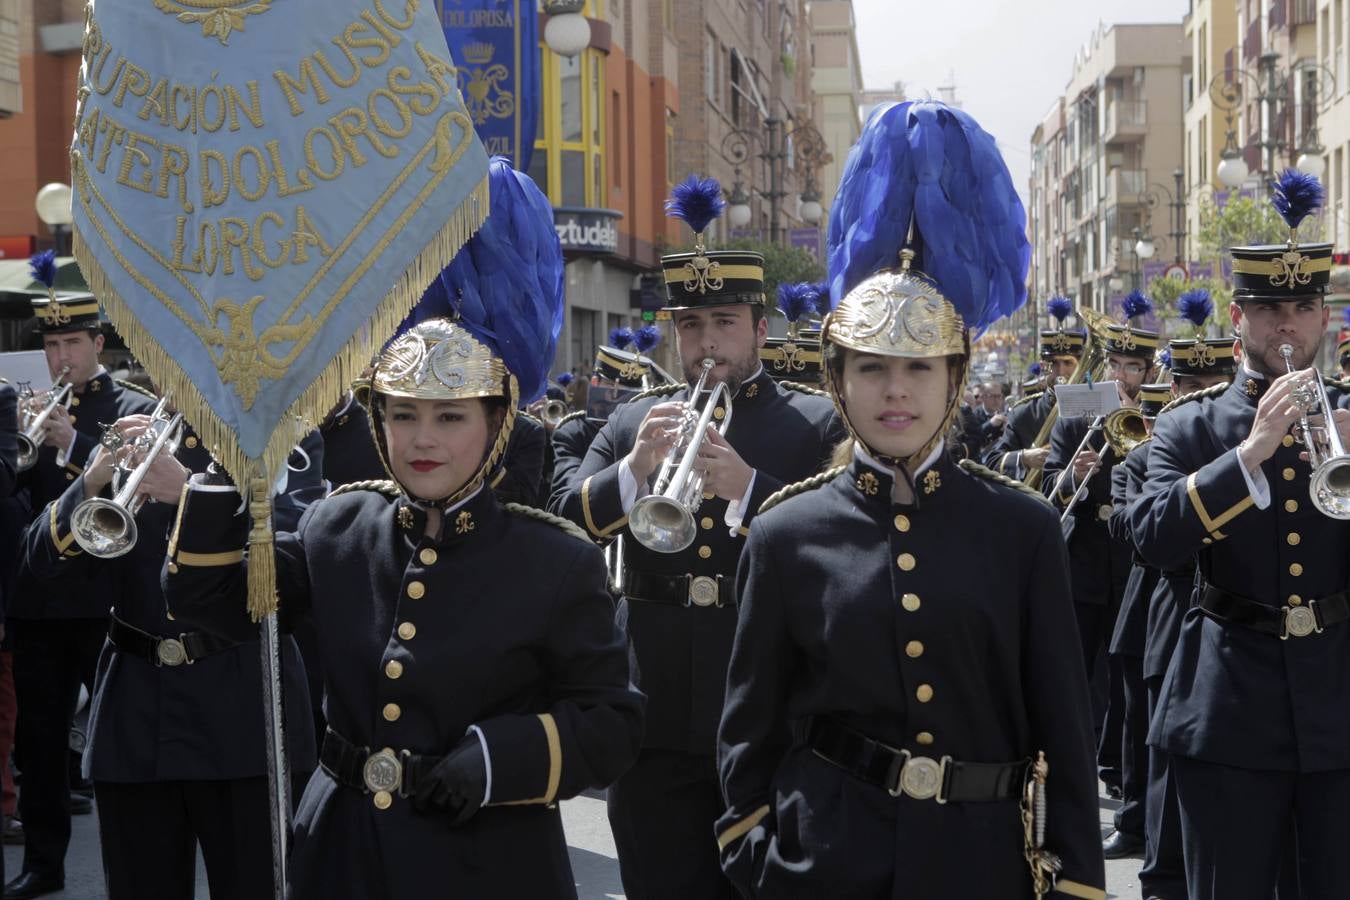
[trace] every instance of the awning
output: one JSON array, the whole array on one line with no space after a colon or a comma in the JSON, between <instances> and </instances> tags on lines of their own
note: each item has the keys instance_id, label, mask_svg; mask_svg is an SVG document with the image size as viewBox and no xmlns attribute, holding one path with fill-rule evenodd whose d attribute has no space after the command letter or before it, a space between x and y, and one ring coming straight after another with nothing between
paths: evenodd
<instances>
[{"instance_id":1,"label":"awning","mask_svg":"<svg viewBox=\"0 0 1350 900\"><path fill-rule=\"evenodd\" d=\"M25 259L0 260L0 293L19 293L30 295L45 293L45 288L32 278L29 260ZM57 274L54 287L63 292L88 292L89 289L73 257L57 257Z\"/></svg>"}]
</instances>

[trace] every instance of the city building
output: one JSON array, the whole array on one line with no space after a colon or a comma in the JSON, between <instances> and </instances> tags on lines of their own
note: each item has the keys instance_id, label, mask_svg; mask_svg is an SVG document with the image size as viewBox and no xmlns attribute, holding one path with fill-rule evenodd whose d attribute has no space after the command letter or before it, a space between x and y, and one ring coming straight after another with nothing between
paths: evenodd
<instances>
[{"instance_id":1,"label":"city building","mask_svg":"<svg viewBox=\"0 0 1350 900\"><path fill-rule=\"evenodd\" d=\"M1334 77L1334 87L1318 119L1320 142L1324 148L1325 180L1327 191L1327 239L1333 241L1338 253L1350 249L1350 71L1347 64L1347 43L1350 39L1350 13L1347 9L1347 0L1316 0L1317 63Z\"/></svg>"},{"instance_id":2,"label":"city building","mask_svg":"<svg viewBox=\"0 0 1350 900\"><path fill-rule=\"evenodd\" d=\"M902 81L896 81L892 86L885 88L864 90L862 95L860 115L864 123L877 106L887 103L902 102L908 99L906 94L905 85Z\"/></svg>"},{"instance_id":3,"label":"city building","mask_svg":"<svg viewBox=\"0 0 1350 900\"><path fill-rule=\"evenodd\" d=\"M829 157L819 174L819 188L823 197L835 196L848 153L861 133L860 111L863 87L852 0L814 0L809 7L811 35L811 90L814 97L814 119L819 125Z\"/></svg>"},{"instance_id":4,"label":"city building","mask_svg":"<svg viewBox=\"0 0 1350 900\"><path fill-rule=\"evenodd\" d=\"M1182 25L1189 68L1183 75L1184 131L1184 180L1186 199L1186 237L1185 260L1199 260L1196 236L1200 233L1202 211L1208 208L1216 193L1228 189L1218 179L1217 170L1231 130L1236 142L1237 110L1224 109L1225 90L1231 88L1238 40L1237 6L1234 0L1193 0Z\"/></svg>"},{"instance_id":5,"label":"city building","mask_svg":"<svg viewBox=\"0 0 1350 900\"><path fill-rule=\"evenodd\" d=\"M1052 111L1033 133L1033 203L1028 225L1033 240L1043 247L1033 276L1037 291L1033 298L1040 305L1050 294L1067 294L1080 305L1107 312L1112 302L1141 282L1142 258L1134 251L1139 237L1151 237L1160 257L1179 256L1167 193L1173 190L1173 174L1183 163L1182 99L1183 31L1181 23L1117 25L1098 29L1076 58L1058 113ZM1062 127L1052 121L1062 115Z\"/></svg>"}]
</instances>

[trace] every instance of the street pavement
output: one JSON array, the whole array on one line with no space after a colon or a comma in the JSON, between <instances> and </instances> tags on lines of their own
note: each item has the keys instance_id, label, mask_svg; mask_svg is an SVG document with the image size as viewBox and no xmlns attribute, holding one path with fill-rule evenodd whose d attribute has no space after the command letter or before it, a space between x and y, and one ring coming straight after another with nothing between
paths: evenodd
<instances>
[{"instance_id":1,"label":"street pavement","mask_svg":"<svg viewBox=\"0 0 1350 900\"><path fill-rule=\"evenodd\" d=\"M613 839L606 818L603 794L596 791L560 804L580 900L622 900L623 896ZM66 889L50 896L54 900L102 900L105 896L99 853L96 817L91 814L74 818L71 849L67 859ZM1137 877L1140 861L1135 858L1107 863L1108 897L1123 900L1141 900ZM5 872L12 879L21 869L22 847L4 846ZM1103 837L1110 831L1111 814L1118 803L1104 797L1100 801ZM198 860L197 900L209 898L204 872Z\"/></svg>"}]
</instances>

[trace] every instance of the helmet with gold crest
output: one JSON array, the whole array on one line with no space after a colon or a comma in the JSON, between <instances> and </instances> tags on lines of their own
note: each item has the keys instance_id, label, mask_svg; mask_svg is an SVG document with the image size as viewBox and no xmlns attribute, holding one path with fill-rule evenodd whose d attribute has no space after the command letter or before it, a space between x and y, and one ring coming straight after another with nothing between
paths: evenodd
<instances>
[{"instance_id":1,"label":"helmet with gold crest","mask_svg":"<svg viewBox=\"0 0 1350 900\"><path fill-rule=\"evenodd\" d=\"M429 286L420 302L380 354L372 372L367 400L378 451L387 470L414 500L448 507L477 489L502 458L520 407L544 395L563 314L563 262L549 201L528 176L513 169L505 158L497 157L489 164L490 213L485 223ZM493 421L481 460L468 478L445 497L418 496L399 480L390 462L385 409L396 398L438 401L482 400Z\"/></svg>"},{"instance_id":2,"label":"helmet with gold crest","mask_svg":"<svg viewBox=\"0 0 1350 900\"><path fill-rule=\"evenodd\" d=\"M1020 308L1028 297L1025 282L1030 252L1025 234L1026 214L994 139L965 112L931 100L882 105L869 119L847 162L830 217L828 260L833 309L823 322L821 335L826 384L851 435L874 457L897 467L924 459L942 439L959 412L972 340L992 322ZM839 378L845 351L910 359L947 358L951 377L944 415L925 445L902 460L879 452L860 438L840 388Z\"/></svg>"}]
</instances>

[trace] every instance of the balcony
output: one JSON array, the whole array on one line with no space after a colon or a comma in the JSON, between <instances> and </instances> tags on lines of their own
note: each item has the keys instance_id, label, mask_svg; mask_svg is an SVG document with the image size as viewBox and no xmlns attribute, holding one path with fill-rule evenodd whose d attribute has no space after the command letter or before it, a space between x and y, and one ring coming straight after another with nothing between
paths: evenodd
<instances>
[{"instance_id":1,"label":"balcony","mask_svg":"<svg viewBox=\"0 0 1350 900\"><path fill-rule=\"evenodd\" d=\"M1146 185L1146 173L1142 170L1115 168L1108 173L1106 188L1106 207L1122 205L1130 206L1137 205L1139 201L1139 195L1143 193Z\"/></svg>"},{"instance_id":2,"label":"balcony","mask_svg":"<svg viewBox=\"0 0 1350 900\"><path fill-rule=\"evenodd\" d=\"M1317 0L1289 0L1290 24L1294 26L1315 25L1317 12Z\"/></svg>"},{"instance_id":3,"label":"balcony","mask_svg":"<svg viewBox=\"0 0 1350 900\"><path fill-rule=\"evenodd\" d=\"M1117 100L1106 109L1104 141L1108 143L1132 142L1141 140L1147 135L1147 101L1137 100L1131 101Z\"/></svg>"},{"instance_id":4,"label":"balcony","mask_svg":"<svg viewBox=\"0 0 1350 900\"><path fill-rule=\"evenodd\" d=\"M1248 24L1243 44L1243 58L1248 61L1257 59L1261 55L1262 47L1262 40L1261 21L1260 17L1256 17Z\"/></svg>"}]
</instances>

